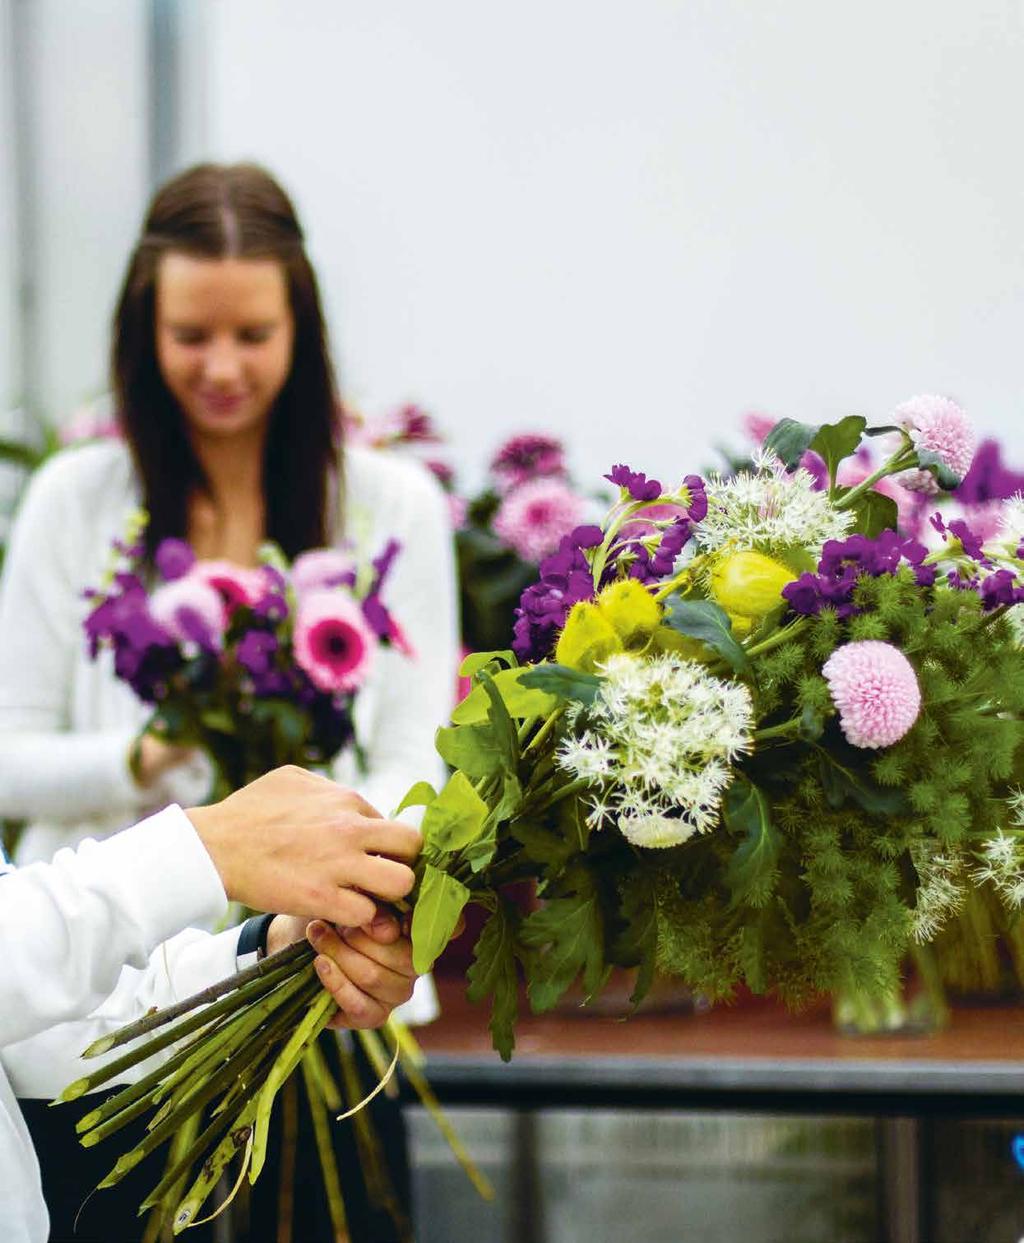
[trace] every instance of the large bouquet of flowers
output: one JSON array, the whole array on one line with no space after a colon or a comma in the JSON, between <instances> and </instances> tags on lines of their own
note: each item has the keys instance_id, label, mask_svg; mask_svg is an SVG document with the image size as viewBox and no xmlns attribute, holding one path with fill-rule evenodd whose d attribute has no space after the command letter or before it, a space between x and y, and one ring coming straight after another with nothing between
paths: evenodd
<instances>
[{"instance_id":1,"label":"large bouquet of flowers","mask_svg":"<svg viewBox=\"0 0 1024 1243\"><path fill-rule=\"evenodd\" d=\"M188 544L175 538L162 541L154 556L155 573L145 571L140 536L146 520L140 513L133 521L126 540L118 541L107 583L95 593L85 629L93 656L112 648L115 674L155 710L148 728L172 743L199 747L209 755L215 771L213 795L219 798L284 762L310 767L327 765L346 744L358 748L353 725L353 706L382 646L407 647L402 631L383 600L386 580L399 548L392 540L372 562L362 564L346 549L319 549L302 554L290 565L274 545L264 545L261 565L247 570L225 562L197 560Z\"/></svg>"}]
</instances>

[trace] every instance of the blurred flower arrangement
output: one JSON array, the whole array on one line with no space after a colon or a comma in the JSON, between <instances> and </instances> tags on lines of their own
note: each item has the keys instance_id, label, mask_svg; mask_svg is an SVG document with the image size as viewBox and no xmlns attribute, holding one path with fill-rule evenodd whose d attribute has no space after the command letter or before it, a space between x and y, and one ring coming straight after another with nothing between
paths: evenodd
<instances>
[{"instance_id":1,"label":"blurred flower arrangement","mask_svg":"<svg viewBox=\"0 0 1024 1243\"><path fill-rule=\"evenodd\" d=\"M355 699L373 667L378 648L392 646L409 651L403 632L385 604L382 593L400 546L392 540L369 565L360 565L351 550L319 549L301 554L290 566L276 545L263 545L260 566L250 570L225 562L197 560L188 543L165 538L156 549L152 575L145 566L142 536L147 519L141 512L133 517L126 539L117 541L106 583L88 594L93 605L83 624L91 655L111 649L115 674L155 710L149 728L170 743L200 747L212 759L215 775L213 798L219 798L278 765L326 766L346 744L358 748L353 721Z\"/></svg>"}]
</instances>

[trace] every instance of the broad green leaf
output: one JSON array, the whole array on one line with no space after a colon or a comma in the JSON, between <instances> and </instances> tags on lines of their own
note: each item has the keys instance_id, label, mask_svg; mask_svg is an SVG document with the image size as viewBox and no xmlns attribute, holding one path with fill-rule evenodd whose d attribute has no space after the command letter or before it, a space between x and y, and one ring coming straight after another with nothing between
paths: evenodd
<instances>
[{"instance_id":1,"label":"broad green leaf","mask_svg":"<svg viewBox=\"0 0 1024 1243\"><path fill-rule=\"evenodd\" d=\"M494 662L513 668L518 666L518 662L514 654L510 649L496 651L480 652L470 652L463 660L459 670L459 676L463 678L472 678L482 669Z\"/></svg>"},{"instance_id":2,"label":"broad green leaf","mask_svg":"<svg viewBox=\"0 0 1024 1243\"><path fill-rule=\"evenodd\" d=\"M836 475L840 462L854 453L860 444L868 421L861 416L852 415L844 418L837 423L821 425L809 446L810 450L818 454L825 462L829 475L830 488L835 486Z\"/></svg>"},{"instance_id":3,"label":"broad green leaf","mask_svg":"<svg viewBox=\"0 0 1024 1243\"><path fill-rule=\"evenodd\" d=\"M556 663L546 663L532 667L523 675L522 682L523 686L543 691L564 701L576 701L588 706L593 702L601 683L599 677L594 674Z\"/></svg>"},{"instance_id":4,"label":"broad green leaf","mask_svg":"<svg viewBox=\"0 0 1024 1243\"><path fill-rule=\"evenodd\" d=\"M392 814L392 819L396 818L405 810L411 807L426 806L437 798L437 793L432 785L424 780L414 784L405 796L402 801Z\"/></svg>"},{"instance_id":5,"label":"broad green leaf","mask_svg":"<svg viewBox=\"0 0 1024 1243\"><path fill-rule=\"evenodd\" d=\"M743 840L731 856L725 872L725 881L731 892L731 907L744 902L756 907L764 905L771 893L781 842L779 834L772 824L767 800L761 790L743 777L736 777L727 790L723 802L723 818L730 831L743 836Z\"/></svg>"},{"instance_id":6,"label":"broad green leaf","mask_svg":"<svg viewBox=\"0 0 1024 1243\"><path fill-rule=\"evenodd\" d=\"M255 701L252 711L252 719L258 723L270 725L277 747L285 753L293 753L308 737L311 724L308 714L300 707L286 700L275 698Z\"/></svg>"},{"instance_id":7,"label":"broad green leaf","mask_svg":"<svg viewBox=\"0 0 1024 1243\"><path fill-rule=\"evenodd\" d=\"M467 998L474 1003L480 1003L493 996L490 1024L493 1046L504 1062L510 1060L515 1044L515 1026L518 1015L518 980L516 966L516 937L522 918L517 908L499 896L497 908L484 926L477 940L474 951L474 961L467 970Z\"/></svg>"},{"instance_id":8,"label":"broad green leaf","mask_svg":"<svg viewBox=\"0 0 1024 1243\"><path fill-rule=\"evenodd\" d=\"M820 710L809 705L802 710L798 734L802 740L814 742L818 740L824 732L825 718Z\"/></svg>"},{"instance_id":9,"label":"broad green leaf","mask_svg":"<svg viewBox=\"0 0 1024 1243\"><path fill-rule=\"evenodd\" d=\"M521 668L501 670L493 677L493 681L511 717L519 719L535 716L547 716L559 705L556 698L539 690L520 685L526 670ZM452 713L452 722L458 725L480 723L488 718L491 706L491 700L484 685L477 685Z\"/></svg>"},{"instance_id":10,"label":"broad green leaf","mask_svg":"<svg viewBox=\"0 0 1024 1243\"><path fill-rule=\"evenodd\" d=\"M874 539L885 530L896 530L898 525L898 510L894 499L870 488L853 503L852 510L855 516L854 531Z\"/></svg>"},{"instance_id":11,"label":"broad green leaf","mask_svg":"<svg viewBox=\"0 0 1024 1243\"><path fill-rule=\"evenodd\" d=\"M733 636L728 614L712 601L703 599L685 600L677 596L672 596L668 599L664 622L677 632L704 642L721 656L737 673L746 673L750 667L746 652Z\"/></svg>"},{"instance_id":12,"label":"broad green leaf","mask_svg":"<svg viewBox=\"0 0 1024 1243\"><path fill-rule=\"evenodd\" d=\"M622 894L620 914L625 926L615 943L614 956L617 965L638 968L633 992L630 999L633 1006L638 1006L650 989L655 976L658 929L658 911L655 876L648 870L642 869L629 874L622 886Z\"/></svg>"},{"instance_id":13,"label":"broad green leaf","mask_svg":"<svg viewBox=\"0 0 1024 1243\"><path fill-rule=\"evenodd\" d=\"M554 876L562 872L578 848L564 836L553 830L528 820L517 820L510 828L511 835L522 844L526 856L530 861L539 865Z\"/></svg>"},{"instance_id":14,"label":"broad green leaf","mask_svg":"<svg viewBox=\"0 0 1024 1243\"><path fill-rule=\"evenodd\" d=\"M520 942L533 951L525 961L529 995L534 1011L540 1013L552 1008L582 971L585 991L590 997L599 989L605 977L603 922L596 895L592 894L552 899L528 916L522 926Z\"/></svg>"},{"instance_id":15,"label":"broad green leaf","mask_svg":"<svg viewBox=\"0 0 1024 1243\"><path fill-rule=\"evenodd\" d=\"M789 418L783 418L775 426L763 442L763 447L775 453L789 471L794 470L819 431L818 425L805 424Z\"/></svg>"},{"instance_id":16,"label":"broad green leaf","mask_svg":"<svg viewBox=\"0 0 1024 1243\"><path fill-rule=\"evenodd\" d=\"M497 741L494 731L489 723L443 727L437 731L435 737L436 750L443 760L451 767L462 771L473 779L488 777L502 770L508 762L508 758Z\"/></svg>"},{"instance_id":17,"label":"broad green leaf","mask_svg":"<svg viewBox=\"0 0 1024 1243\"><path fill-rule=\"evenodd\" d=\"M519 757L519 747L517 730L493 677L487 670L481 670L480 675L480 683L490 700L489 723L504 759L504 766L508 772L514 773L518 767Z\"/></svg>"},{"instance_id":18,"label":"broad green leaf","mask_svg":"<svg viewBox=\"0 0 1024 1243\"><path fill-rule=\"evenodd\" d=\"M225 708L205 708L200 713L200 721L205 728L218 732L228 734L234 734L236 730L236 720Z\"/></svg>"},{"instance_id":19,"label":"broad green leaf","mask_svg":"<svg viewBox=\"0 0 1024 1243\"><path fill-rule=\"evenodd\" d=\"M430 971L434 962L450 941L464 907L470 896L470 890L454 877L428 863L425 868L413 911L411 931L414 970L420 975Z\"/></svg>"},{"instance_id":20,"label":"broad green leaf","mask_svg":"<svg viewBox=\"0 0 1024 1243\"><path fill-rule=\"evenodd\" d=\"M456 771L436 798L427 806L422 822L425 850L438 854L459 851L477 839L480 835L488 816L488 807L465 774Z\"/></svg>"}]
</instances>

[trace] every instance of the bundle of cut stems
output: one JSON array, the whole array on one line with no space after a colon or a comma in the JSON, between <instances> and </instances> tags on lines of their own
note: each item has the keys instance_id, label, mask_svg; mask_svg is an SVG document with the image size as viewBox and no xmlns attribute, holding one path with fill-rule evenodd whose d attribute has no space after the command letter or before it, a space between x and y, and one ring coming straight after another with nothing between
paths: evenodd
<instances>
[{"instance_id":1,"label":"bundle of cut stems","mask_svg":"<svg viewBox=\"0 0 1024 1243\"><path fill-rule=\"evenodd\" d=\"M84 1146L93 1146L149 1112L148 1133L134 1148L120 1156L99 1187L112 1187L150 1153L188 1128L196 1134L193 1143L173 1150L162 1177L140 1206L140 1214L150 1209L172 1224L175 1235L196 1223L203 1206L238 1153L243 1157L234 1187L239 1189L246 1174L253 1184L264 1166L271 1115L277 1094L300 1065L315 1111L316 1134L322 1162L330 1155L325 1104L336 1108L340 1100L327 1082L316 1040L338 1008L312 968L315 952L307 942L299 942L192 997L100 1038L82 1056L98 1058L130 1043L131 1049L66 1087L59 1101L72 1101L123 1075L159 1053L165 1056L155 1067L84 1115L76 1125ZM480 1193L489 1199L493 1192L459 1145L419 1069L420 1053L408 1030L393 1021L387 1026L395 1048L389 1065L386 1048L375 1032L359 1032L365 1050L380 1079L376 1090L360 1101L349 1091L350 1107L342 1117L357 1114L375 1093L387 1087L398 1062L407 1066L411 1080ZM334 1179L327 1186L331 1218L340 1234L344 1229L344 1208Z\"/></svg>"}]
</instances>

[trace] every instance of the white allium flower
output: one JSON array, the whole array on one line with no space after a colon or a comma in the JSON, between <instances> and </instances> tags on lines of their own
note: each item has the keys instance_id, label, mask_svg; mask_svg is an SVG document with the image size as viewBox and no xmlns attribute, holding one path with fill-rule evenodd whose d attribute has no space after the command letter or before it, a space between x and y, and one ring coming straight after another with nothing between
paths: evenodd
<instances>
[{"instance_id":1,"label":"white allium flower","mask_svg":"<svg viewBox=\"0 0 1024 1243\"><path fill-rule=\"evenodd\" d=\"M576 777L602 785L589 797L587 823L595 829L613 820L631 843L646 847L666 847L684 842L695 833L709 831L718 823L722 793L732 780L731 762L752 746L753 706L746 686L711 676L702 665L669 653L645 660L623 653L611 657L604 665L601 687L589 711L574 718L575 735L563 742L556 755L558 766Z\"/></svg>"},{"instance_id":2,"label":"white allium flower","mask_svg":"<svg viewBox=\"0 0 1024 1243\"><path fill-rule=\"evenodd\" d=\"M1019 909L1024 903L1024 848L1019 837L1000 831L982 845L977 853L981 863L973 870L973 877L978 883L990 883L1004 903L1011 909ZM1020 814L1021 791L1016 790L1008 801L1014 822Z\"/></svg>"},{"instance_id":3,"label":"white allium flower","mask_svg":"<svg viewBox=\"0 0 1024 1243\"><path fill-rule=\"evenodd\" d=\"M768 450L755 455L754 472L745 471L727 479L711 475L706 482L708 509L706 517L694 527L694 538L702 551L713 551L726 547L771 551L799 546L817 555L826 539L844 539L853 522L853 514L835 509L825 492L816 490L814 478L803 467L787 474L781 460Z\"/></svg>"},{"instance_id":4,"label":"white allium flower","mask_svg":"<svg viewBox=\"0 0 1024 1243\"><path fill-rule=\"evenodd\" d=\"M1019 491L1003 503L1000 518L1000 525L999 538L1018 547L1024 540L1024 496Z\"/></svg>"},{"instance_id":5,"label":"white allium flower","mask_svg":"<svg viewBox=\"0 0 1024 1243\"><path fill-rule=\"evenodd\" d=\"M911 850L911 854L919 879L915 908L913 912L912 935L917 942L924 943L932 940L949 920L959 912L966 896L964 883L966 876L963 858L958 855L940 854L935 843L921 843Z\"/></svg>"}]
</instances>

